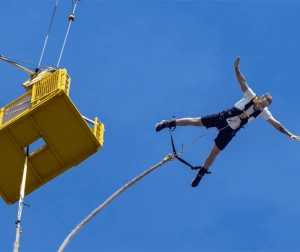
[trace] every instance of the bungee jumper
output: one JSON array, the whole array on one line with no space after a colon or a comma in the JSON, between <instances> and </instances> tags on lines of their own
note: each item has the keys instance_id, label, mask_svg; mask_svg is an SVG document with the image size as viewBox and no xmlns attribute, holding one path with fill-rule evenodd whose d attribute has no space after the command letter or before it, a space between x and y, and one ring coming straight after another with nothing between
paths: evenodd
<instances>
[{"instance_id":1,"label":"bungee jumper","mask_svg":"<svg viewBox=\"0 0 300 252\"><path fill-rule=\"evenodd\" d=\"M237 57L234 63L235 74L244 96L241 100L236 103L233 108L222 111L222 112L201 117L193 118L183 118L179 119L163 120L159 123L156 124L156 133L166 128L173 130L178 126L203 126L207 128L216 127L218 131L218 135L214 140L214 144L203 165L201 166L194 167L182 159L177 156L173 141L172 134L171 138L174 155L180 161L189 166L193 170L199 170L196 176L191 183L191 187L197 187L200 181L205 174L209 174L209 169L219 154L228 144L240 129L245 125L259 117L263 118L277 130L286 135L292 140L296 140L300 141L300 137L292 134L278 121L273 117L267 106L271 104L273 100L272 96L268 93L260 97L257 96L248 85L239 68L240 57Z\"/></svg>"}]
</instances>

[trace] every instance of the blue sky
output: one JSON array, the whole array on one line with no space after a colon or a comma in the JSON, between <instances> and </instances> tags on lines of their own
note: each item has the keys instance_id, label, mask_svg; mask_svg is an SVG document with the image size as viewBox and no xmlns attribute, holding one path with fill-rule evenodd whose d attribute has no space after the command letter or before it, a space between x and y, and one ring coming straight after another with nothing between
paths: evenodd
<instances>
[{"instance_id":1,"label":"blue sky","mask_svg":"<svg viewBox=\"0 0 300 252\"><path fill-rule=\"evenodd\" d=\"M75 168L70 170L26 197L24 201L32 206L23 209L20 251L56 251L70 231L109 196L134 177L161 161L171 150L168 130L156 133L154 129L156 123L163 119L202 116L232 107L243 96L234 74L233 63L237 56L241 57L240 68L251 88L259 95L270 92L275 100L269 108L275 118L294 134L299 135L299 77L299 1L94 1L82 0L78 5L60 67L66 68L72 79L70 97L84 116L91 118L98 117L106 125L104 148ZM197 188L191 188L190 183L196 173L177 161L168 162L126 191L101 212L74 237L65 251L148 251L300 251L298 238L300 229L299 177L299 143L278 132L261 118L246 126L220 155L211 168L212 174L206 176ZM54 6L56 1L13 1L1 1L1 27L0 54L31 62L38 63ZM42 65L57 64L71 9L71 0L59 2ZM0 105L2 107L24 93L21 83L28 78L27 74L2 61ZM15 237L15 223L18 204L8 206L0 200L0 251L11 251ZM201 138L181 156L195 165L202 165L212 146L216 133ZM173 132L177 149L207 132L206 128L179 127Z\"/></svg>"}]
</instances>

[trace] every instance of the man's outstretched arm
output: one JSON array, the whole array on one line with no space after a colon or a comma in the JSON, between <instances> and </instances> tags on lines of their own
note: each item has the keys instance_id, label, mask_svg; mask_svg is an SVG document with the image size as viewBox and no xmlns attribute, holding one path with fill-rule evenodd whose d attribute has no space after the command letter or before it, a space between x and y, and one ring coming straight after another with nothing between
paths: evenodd
<instances>
[{"instance_id":1,"label":"man's outstretched arm","mask_svg":"<svg viewBox=\"0 0 300 252\"><path fill-rule=\"evenodd\" d=\"M275 119L273 118L271 118L266 121L269 123L276 129L280 132L286 135L292 140L296 140L300 141L300 137L294 135L285 128L282 125L282 124Z\"/></svg>"},{"instance_id":2,"label":"man's outstretched arm","mask_svg":"<svg viewBox=\"0 0 300 252\"><path fill-rule=\"evenodd\" d=\"M236 76L241 88L243 93L244 93L248 90L248 86L244 77L240 71L239 69L239 65L240 57L237 57L234 63L234 67Z\"/></svg>"}]
</instances>

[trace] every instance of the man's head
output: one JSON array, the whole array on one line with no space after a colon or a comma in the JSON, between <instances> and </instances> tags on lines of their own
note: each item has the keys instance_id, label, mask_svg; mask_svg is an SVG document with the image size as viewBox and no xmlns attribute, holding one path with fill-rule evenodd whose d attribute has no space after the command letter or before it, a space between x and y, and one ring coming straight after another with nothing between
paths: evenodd
<instances>
[{"instance_id":1,"label":"man's head","mask_svg":"<svg viewBox=\"0 0 300 252\"><path fill-rule=\"evenodd\" d=\"M268 106L272 103L273 99L271 95L268 93L266 94L265 94L257 100L255 104L254 103L254 108L255 110L262 109Z\"/></svg>"}]
</instances>

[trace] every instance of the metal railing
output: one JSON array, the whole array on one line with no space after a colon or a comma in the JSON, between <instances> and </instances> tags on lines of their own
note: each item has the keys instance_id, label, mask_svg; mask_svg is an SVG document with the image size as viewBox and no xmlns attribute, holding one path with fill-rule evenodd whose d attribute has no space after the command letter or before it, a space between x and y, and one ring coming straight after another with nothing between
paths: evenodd
<instances>
[{"instance_id":1,"label":"metal railing","mask_svg":"<svg viewBox=\"0 0 300 252\"><path fill-rule=\"evenodd\" d=\"M4 107L0 111L0 126L8 122L17 116L25 112L41 101L45 98L51 93L60 89L64 90L64 92L69 96L70 82L70 78L67 73L66 69L60 69L41 79L33 84L33 88L20 97L15 100Z\"/></svg>"},{"instance_id":2,"label":"metal railing","mask_svg":"<svg viewBox=\"0 0 300 252\"><path fill-rule=\"evenodd\" d=\"M29 109L31 105L31 91L29 91L14 101L2 108L0 114L0 119L2 119L2 124L6 123L7 122L24 112L28 110L30 110Z\"/></svg>"},{"instance_id":3,"label":"metal railing","mask_svg":"<svg viewBox=\"0 0 300 252\"><path fill-rule=\"evenodd\" d=\"M103 144L103 142L104 126L96 116L95 121L93 131L94 134L101 144L102 146Z\"/></svg>"},{"instance_id":4,"label":"metal railing","mask_svg":"<svg viewBox=\"0 0 300 252\"><path fill-rule=\"evenodd\" d=\"M34 82L33 89L32 88L33 92L31 103L35 105L37 103L41 101L41 100L52 92L57 91L55 90L60 89L64 90L67 95L69 95L70 83L70 78L67 74L67 73L65 69L60 69L51 74L35 83Z\"/></svg>"}]
</instances>

